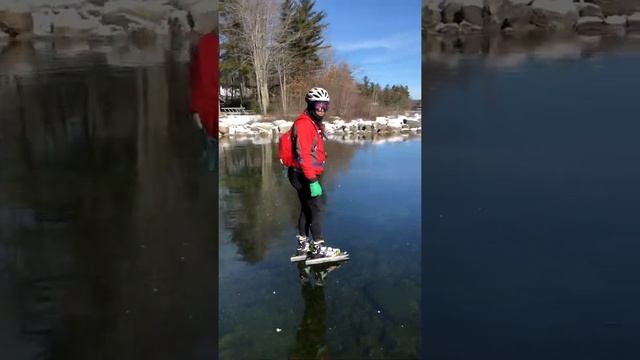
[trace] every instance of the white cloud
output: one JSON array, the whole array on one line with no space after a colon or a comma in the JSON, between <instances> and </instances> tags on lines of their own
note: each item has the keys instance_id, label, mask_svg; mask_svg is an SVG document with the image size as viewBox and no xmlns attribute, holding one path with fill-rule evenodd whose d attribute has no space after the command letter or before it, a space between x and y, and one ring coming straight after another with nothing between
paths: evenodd
<instances>
[{"instance_id":1,"label":"white cloud","mask_svg":"<svg viewBox=\"0 0 640 360\"><path fill-rule=\"evenodd\" d=\"M409 48L417 46L420 47L420 34L402 33L404 34L396 34L385 38L377 39L372 39L342 43L334 45L335 49L340 52L348 52L364 50L379 49L395 50Z\"/></svg>"}]
</instances>

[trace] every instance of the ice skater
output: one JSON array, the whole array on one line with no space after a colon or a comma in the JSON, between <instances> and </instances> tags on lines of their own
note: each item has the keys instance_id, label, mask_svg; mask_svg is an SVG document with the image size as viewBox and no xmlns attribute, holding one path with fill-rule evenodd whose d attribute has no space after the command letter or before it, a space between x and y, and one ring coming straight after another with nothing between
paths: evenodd
<instances>
[{"instance_id":1,"label":"ice skater","mask_svg":"<svg viewBox=\"0 0 640 360\"><path fill-rule=\"evenodd\" d=\"M321 177L324 170L326 156L324 142L324 126L322 122L329 107L330 99L328 92L324 88L314 87L308 91L305 97L307 107L293 123L290 135L291 142L292 162L288 168L287 173L289 181L296 191L300 202L300 213L298 221L298 242L295 259L301 260L306 259L306 265L348 259L348 254L339 249L326 246L322 230L323 212L323 189L321 185Z\"/></svg>"}]
</instances>

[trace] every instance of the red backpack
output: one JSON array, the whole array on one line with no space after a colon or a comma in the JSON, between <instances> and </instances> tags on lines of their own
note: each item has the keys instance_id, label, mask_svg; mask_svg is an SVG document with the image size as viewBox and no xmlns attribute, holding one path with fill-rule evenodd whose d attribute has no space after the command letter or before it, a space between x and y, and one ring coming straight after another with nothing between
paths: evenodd
<instances>
[{"instance_id":1,"label":"red backpack","mask_svg":"<svg viewBox=\"0 0 640 360\"><path fill-rule=\"evenodd\" d=\"M286 167L290 167L294 165L294 160L292 146L292 140L291 136L292 134L293 124L290 129L280 136L278 148L279 154L280 163Z\"/></svg>"}]
</instances>

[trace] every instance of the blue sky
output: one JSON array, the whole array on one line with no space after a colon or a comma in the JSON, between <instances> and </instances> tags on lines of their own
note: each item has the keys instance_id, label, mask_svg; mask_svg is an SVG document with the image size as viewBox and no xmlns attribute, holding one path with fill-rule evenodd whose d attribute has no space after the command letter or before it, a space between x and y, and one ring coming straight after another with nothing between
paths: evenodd
<instances>
[{"instance_id":1,"label":"blue sky","mask_svg":"<svg viewBox=\"0 0 640 360\"><path fill-rule=\"evenodd\" d=\"M382 86L397 84L408 85L412 99L421 98L421 0L316 0L316 9L325 11L327 15L324 22L328 25L325 31L325 41L334 48L336 60L348 62L356 79L360 83L365 75Z\"/></svg>"}]
</instances>

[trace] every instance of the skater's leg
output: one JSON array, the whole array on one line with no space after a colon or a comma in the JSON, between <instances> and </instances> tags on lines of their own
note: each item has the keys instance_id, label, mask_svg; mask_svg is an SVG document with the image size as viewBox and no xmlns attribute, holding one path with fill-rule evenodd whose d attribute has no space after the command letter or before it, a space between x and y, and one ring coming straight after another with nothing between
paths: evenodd
<instances>
[{"instance_id":1,"label":"skater's leg","mask_svg":"<svg viewBox=\"0 0 640 360\"><path fill-rule=\"evenodd\" d=\"M300 205L300 213L298 219L298 231L299 235L308 237L310 235L311 211L308 201L311 199L309 185L305 186L305 180L306 180L302 174L295 171L290 167L288 170L288 177L291 184L294 188L296 190Z\"/></svg>"},{"instance_id":2,"label":"skater's leg","mask_svg":"<svg viewBox=\"0 0 640 360\"><path fill-rule=\"evenodd\" d=\"M311 222L310 230L313 237L314 241L319 241L324 239L322 231L323 211L323 196L313 198L309 199L308 204L310 214Z\"/></svg>"},{"instance_id":3,"label":"skater's leg","mask_svg":"<svg viewBox=\"0 0 640 360\"><path fill-rule=\"evenodd\" d=\"M298 223L299 234L309 237L310 233L310 229L311 225L312 215L311 209L309 204L310 196L301 190L302 191L298 191L298 196L300 203L301 208Z\"/></svg>"}]
</instances>

